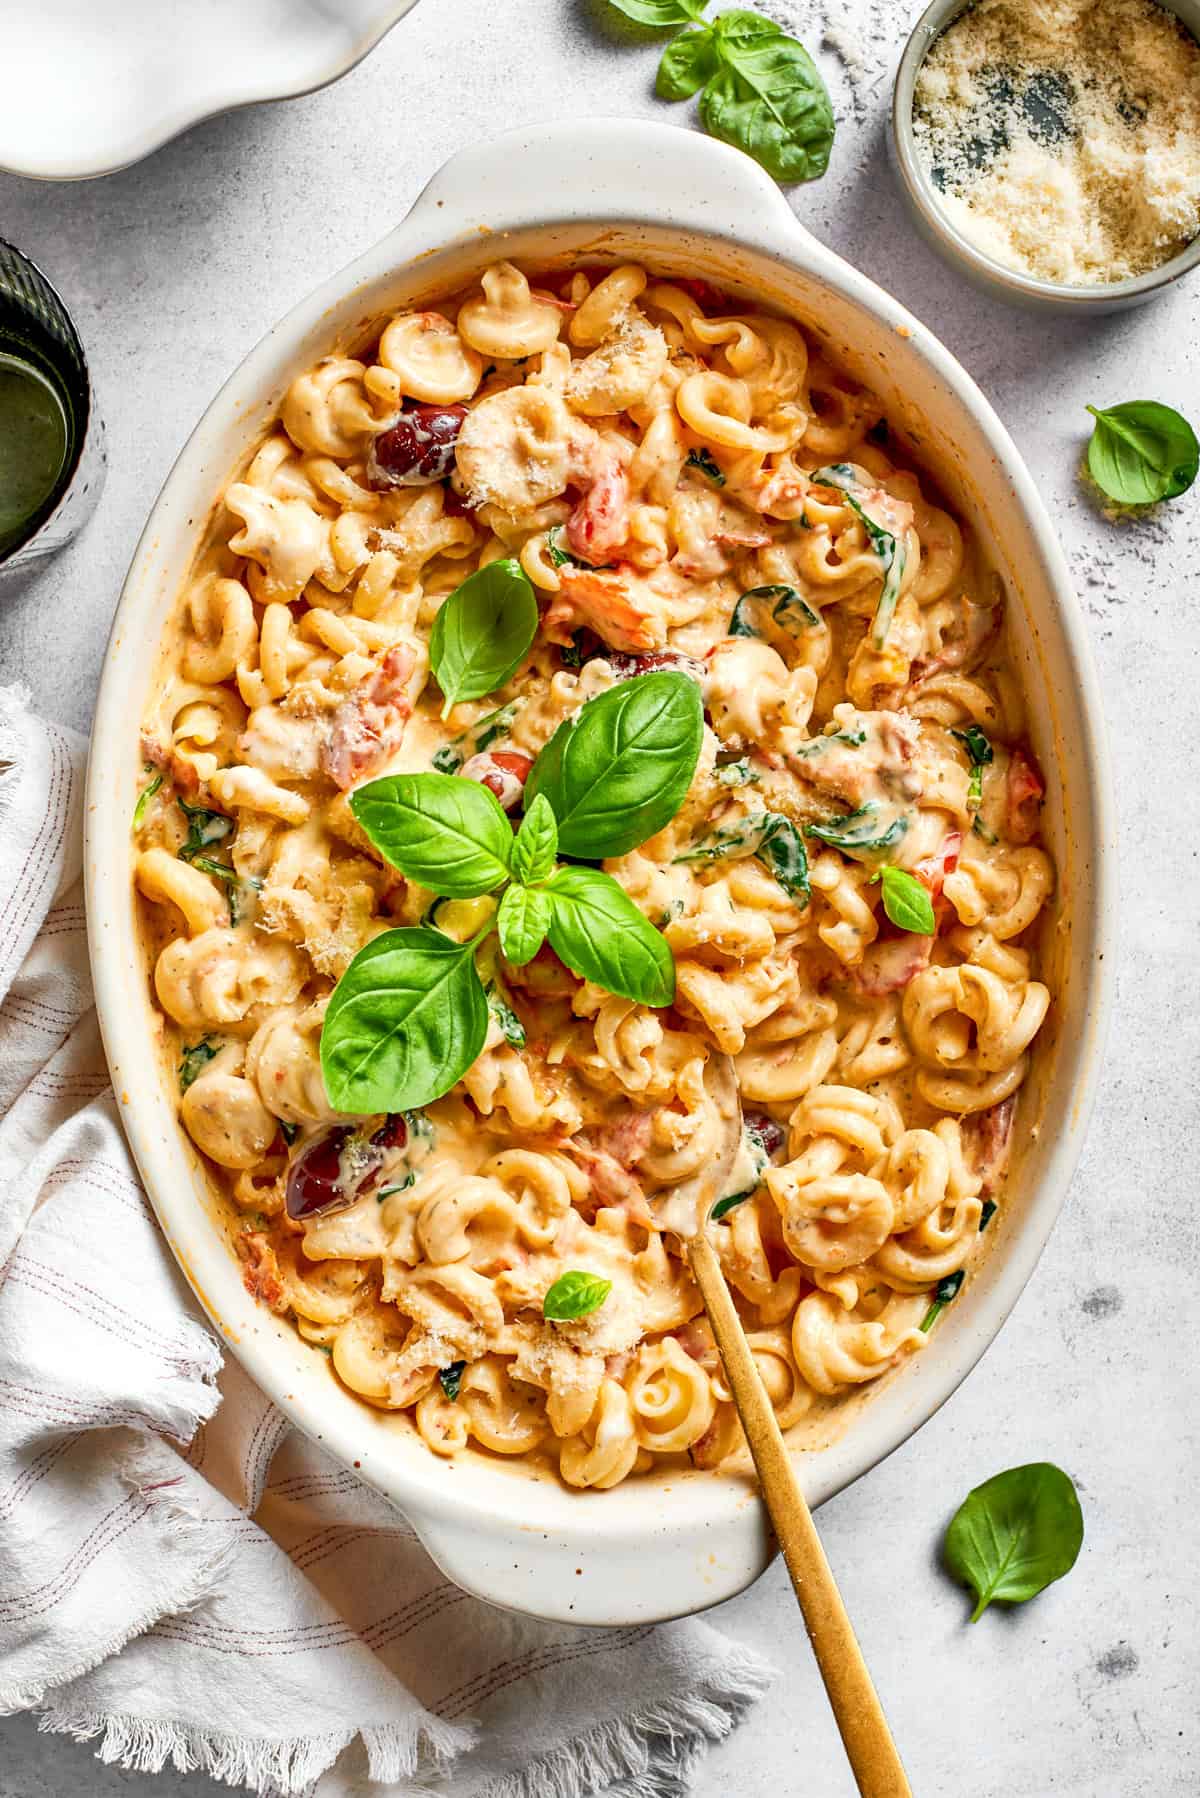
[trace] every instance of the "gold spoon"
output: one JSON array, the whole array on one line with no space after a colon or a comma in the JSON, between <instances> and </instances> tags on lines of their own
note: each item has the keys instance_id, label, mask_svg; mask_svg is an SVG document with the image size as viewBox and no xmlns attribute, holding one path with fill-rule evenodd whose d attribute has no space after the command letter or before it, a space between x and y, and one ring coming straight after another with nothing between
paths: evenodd
<instances>
[{"instance_id":1,"label":"gold spoon","mask_svg":"<svg viewBox=\"0 0 1200 1798\"><path fill-rule=\"evenodd\" d=\"M735 1072L728 1056L713 1056L706 1070L705 1084L725 1128L722 1143L700 1174L652 1200L659 1225L680 1237L707 1314L756 1469L763 1498L779 1543L854 1776L863 1798L912 1798L909 1782L758 1370L709 1234L708 1216L714 1202L725 1193L741 1146L742 1120Z\"/></svg>"}]
</instances>

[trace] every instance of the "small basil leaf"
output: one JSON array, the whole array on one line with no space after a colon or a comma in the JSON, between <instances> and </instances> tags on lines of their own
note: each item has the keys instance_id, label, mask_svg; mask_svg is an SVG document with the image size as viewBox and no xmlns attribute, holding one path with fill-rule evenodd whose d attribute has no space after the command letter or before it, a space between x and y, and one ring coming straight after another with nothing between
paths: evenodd
<instances>
[{"instance_id":1,"label":"small basil leaf","mask_svg":"<svg viewBox=\"0 0 1200 1798\"><path fill-rule=\"evenodd\" d=\"M408 878L444 897L468 898L490 892L508 876L513 840L510 823L493 794L479 782L439 773L387 776L362 786L350 795L350 809L381 856Z\"/></svg>"},{"instance_id":2,"label":"small basil leaf","mask_svg":"<svg viewBox=\"0 0 1200 1798\"><path fill-rule=\"evenodd\" d=\"M203 1071L206 1066L218 1053L218 1045L214 1044L210 1038L206 1037L194 1044L183 1046L178 1071L178 1081L180 1093L186 1092Z\"/></svg>"},{"instance_id":3,"label":"small basil leaf","mask_svg":"<svg viewBox=\"0 0 1200 1798\"><path fill-rule=\"evenodd\" d=\"M574 1320L591 1314L604 1303L612 1289L612 1281L582 1270L571 1270L561 1275L549 1288L543 1300L543 1317L548 1320L561 1321Z\"/></svg>"},{"instance_id":4,"label":"small basil leaf","mask_svg":"<svg viewBox=\"0 0 1200 1798\"><path fill-rule=\"evenodd\" d=\"M660 62L656 82L656 91L659 97L669 101L681 101L694 95L714 73L717 65L712 28L684 31L667 45Z\"/></svg>"},{"instance_id":5,"label":"small basil leaf","mask_svg":"<svg viewBox=\"0 0 1200 1798\"><path fill-rule=\"evenodd\" d=\"M514 880L530 886L549 877L554 868L558 842L558 832L553 810L545 794L538 793L527 808L511 852L511 873Z\"/></svg>"},{"instance_id":6,"label":"small basil leaf","mask_svg":"<svg viewBox=\"0 0 1200 1798\"><path fill-rule=\"evenodd\" d=\"M701 95L699 115L708 133L747 152L780 182L791 183L820 177L827 167L835 129L832 107L823 80L804 47L757 14L738 11L721 15L715 26L718 68Z\"/></svg>"},{"instance_id":7,"label":"small basil leaf","mask_svg":"<svg viewBox=\"0 0 1200 1798\"><path fill-rule=\"evenodd\" d=\"M741 595L730 618L728 634L735 637L762 637L760 605L772 604L771 618L794 637L810 629L819 629L823 622L818 612L793 588L787 585L778 584L751 588Z\"/></svg>"},{"instance_id":8,"label":"small basil leaf","mask_svg":"<svg viewBox=\"0 0 1200 1798\"><path fill-rule=\"evenodd\" d=\"M877 855L896 845L906 833L909 821L903 816L897 817L888 825L882 828L875 822L879 808L877 802L869 801L850 814L805 827L806 833L850 855Z\"/></svg>"},{"instance_id":9,"label":"small basil leaf","mask_svg":"<svg viewBox=\"0 0 1200 1798\"><path fill-rule=\"evenodd\" d=\"M610 0L610 4L630 20L654 29L667 29L675 26L694 23L702 17L707 0Z\"/></svg>"},{"instance_id":10,"label":"small basil leaf","mask_svg":"<svg viewBox=\"0 0 1200 1798\"><path fill-rule=\"evenodd\" d=\"M321 1037L321 1061L327 1094L335 1110L352 1114L401 1111L423 1106L447 1092L478 1057L487 1033L488 1004L474 964L475 943L458 944L429 927L390 930L370 942L353 959L330 997Z\"/></svg>"},{"instance_id":11,"label":"small basil leaf","mask_svg":"<svg viewBox=\"0 0 1200 1798\"><path fill-rule=\"evenodd\" d=\"M669 823L686 796L699 756L703 735L703 705L697 684L686 675L671 670L640 675L587 702L573 719L565 720L537 758L526 785L526 804L543 792L557 817L559 852L589 860L625 854Z\"/></svg>"},{"instance_id":12,"label":"small basil leaf","mask_svg":"<svg viewBox=\"0 0 1200 1798\"><path fill-rule=\"evenodd\" d=\"M462 1376L467 1362L460 1360L439 1371L439 1380L446 1398L453 1403L458 1400Z\"/></svg>"},{"instance_id":13,"label":"small basil leaf","mask_svg":"<svg viewBox=\"0 0 1200 1798\"><path fill-rule=\"evenodd\" d=\"M136 832L143 823L150 801L162 786L164 777L161 770L153 773L152 777L140 793L135 805L132 818L132 828Z\"/></svg>"},{"instance_id":14,"label":"small basil leaf","mask_svg":"<svg viewBox=\"0 0 1200 1798\"><path fill-rule=\"evenodd\" d=\"M535 955L545 939L550 922L551 912L550 901L545 891L513 885L505 890L497 915L497 927L501 948L506 960L515 967L523 966Z\"/></svg>"},{"instance_id":15,"label":"small basil leaf","mask_svg":"<svg viewBox=\"0 0 1200 1798\"><path fill-rule=\"evenodd\" d=\"M458 702L482 697L503 684L517 669L535 638L538 622L538 609L532 586L517 561L510 558L489 563L475 572L442 604L435 617L429 639L430 666L444 694L443 718Z\"/></svg>"},{"instance_id":16,"label":"small basil leaf","mask_svg":"<svg viewBox=\"0 0 1200 1798\"><path fill-rule=\"evenodd\" d=\"M549 941L561 960L575 973L614 994L654 1007L670 1005L675 995L675 967L669 945L612 877L594 868L562 867L544 890L550 902Z\"/></svg>"},{"instance_id":17,"label":"small basil leaf","mask_svg":"<svg viewBox=\"0 0 1200 1798\"><path fill-rule=\"evenodd\" d=\"M916 934L930 936L936 934L936 922L931 895L925 885L913 874L888 864L881 871L882 896L886 915L899 929Z\"/></svg>"},{"instance_id":18,"label":"small basil leaf","mask_svg":"<svg viewBox=\"0 0 1200 1798\"><path fill-rule=\"evenodd\" d=\"M1023 1603L1069 1572L1078 1557L1085 1531L1077 1493L1068 1475L1051 1463L1034 1463L1009 1469L973 1489L950 1522L944 1543L944 1560L950 1575L973 1590L977 1601L971 1620L976 1622L992 1601Z\"/></svg>"},{"instance_id":19,"label":"small basil leaf","mask_svg":"<svg viewBox=\"0 0 1200 1798\"><path fill-rule=\"evenodd\" d=\"M1093 480L1110 498L1127 505L1144 505L1179 496L1194 484L1200 467L1200 443L1191 425L1174 409L1154 401L1129 402L1103 410L1087 406L1096 421L1088 447L1088 467Z\"/></svg>"}]
</instances>

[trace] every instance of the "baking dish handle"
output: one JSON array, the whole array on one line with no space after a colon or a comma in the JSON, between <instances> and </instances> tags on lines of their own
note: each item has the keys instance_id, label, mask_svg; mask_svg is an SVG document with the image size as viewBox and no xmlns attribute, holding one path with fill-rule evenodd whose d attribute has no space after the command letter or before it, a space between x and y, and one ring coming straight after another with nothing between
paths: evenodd
<instances>
[{"instance_id":1,"label":"baking dish handle","mask_svg":"<svg viewBox=\"0 0 1200 1798\"><path fill-rule=\"evenodd\" d=\"M431 1557L456 1586L494 1605L550 1621L591 1626L628 1626L688 1615L735 1596L759 1577L777 1550L762 1507L751 1500L753 1508L730 1529L714 1529L710 1517L693 1515L681 1524L669 1512L655 1521L642 1517L637 1531L609 1531L604 1513L610 1494L570 1492L563 1499L577 1515L523 1527L494 1518L486 1525L442 1507L435 1514L405 1502L404 1511Z\"/></svg>"},{"instance_id":2,"label":"baking dish handle","mask_svg":"<svg viewBox=\"0 0 1200 1798\"><path fill-rule=\"evenodd\" d=\"M458 230L499 232L538 219L546 223L645 222L744 238L748 233L769 239L779 233L808 236L777 186L749 156L694 131L657 122L603 118L525 126L458 152L445 163L416 200L406 223L437 221L444 237Z\"/></svg>"}]
</instances>

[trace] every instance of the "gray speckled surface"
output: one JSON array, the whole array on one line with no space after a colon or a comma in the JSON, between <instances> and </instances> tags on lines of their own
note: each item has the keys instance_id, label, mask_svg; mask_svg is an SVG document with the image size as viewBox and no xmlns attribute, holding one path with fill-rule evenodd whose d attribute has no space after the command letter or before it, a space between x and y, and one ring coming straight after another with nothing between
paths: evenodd
<instances>
[{"instance_id":1,"label":"gray speckled surface","mask_svg":"<svg viewBox=\"0 0 1200 1798\"><path fill-rule=\"evenodd\" d=\"M919 1794L991 1798L1183 1798L1200 1790L1195 1714L1200 1650L1194 1607L1200 1560L1194 1491L1200 1415L1191 1350L1199 1210L1195 1166L1200 975L1193 728L1200 607L1200 490L1136 526L1100 518L1076 478L1087 403L1155 396L1200 412L1200 276L1145 310L1087 323L1029 318L972 293L916 239L885 162L886 79L914 5L852 0L823 16L821 0L772 7L819 51L824 30L839 35L843 56L820 51L842 122L831 175L793 199L813 231L900 297L941 335L992 398L1042 485L1071 559L1103 675L1122 823L1123 951L1108 1069L1084 1161L1051 1246L1005 1331L974 1376L919 1437L822 1512L822 1531ZM525 120L594 114L688 115L653 101L654 45L606 25L600 0L426 0L359 69L325 94L208 123L132 171L92 184L49 188L0 176L0 231L34 254L61 285L89 344L110 432L110 482L93 525L72 548L0 605L0 678L27 680L47 714L86 728L112 609L138 533L164 473L212 392L257 336L309 288L386 230L441 161L463 143ZM1075 1573L1027 1608L967 1627L965 1598L936 1570L936 1544L965 1490L1004 1466L1049 1457L1071 1470L1083 1496L1088 1538ZM699 1792L846 1798L853 1791L784 1576L777 1567L717 1621L779 1657L788 1677L706 1769ZM50 1798L151 1789L167 1798L198 1798L211 1788L199 1777L123 1775L18 1718L0 1724L0 1798Z\"/></svg>"}]
</instances>

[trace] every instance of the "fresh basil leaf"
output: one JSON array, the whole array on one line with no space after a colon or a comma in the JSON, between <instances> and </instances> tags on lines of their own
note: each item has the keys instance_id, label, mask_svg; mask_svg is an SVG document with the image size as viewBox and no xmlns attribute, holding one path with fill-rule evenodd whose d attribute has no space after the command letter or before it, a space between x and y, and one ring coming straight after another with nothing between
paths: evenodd
<instances>
[{"instance_id":1,"label":"fresh basil leaf","mask_svg":"<svg viewBox=\"0 0 1200 1798\"><path fill-rule=\"evenodd\" d=\"M178 1082L180 1093L186 1092L203 1071L206 1066L218 1053L219 1045L213 1043L210 1038L206 1037L194 1044L183 1046L178 1071Z\"/></svg>"},{"instance_id":2,"label":"fresh basil leaf","mask_svg":"<svg viewBox=\"0 0 1200 1798\"><path fill-rule=\"evenodd\" d=\"M612 1289L612 1281L582 1270L571 1270L561 1275L549 1288L543 1300L543 1317L548 1320L561 1321L574 1320L591 1314L604 1303Z\"/></svg>"},{"instance_id":3,"label":"fresh basil leaf","mask_svg":"<svg viewBox=\"0 0 1200 1798\"><path fill-rule=\"evenodd\" d=\"M806 833L850 855L878 855L895 846L905 836L909 821L901 815L881 830L875 821L880 807L876 801L869 801L851 813L821 823L804 826Z\"/></svg>"},{"instance_id":4,"label":"fresh basil leaf","mask_svg":"<svg viewBox=\"0 0 1200 1798\"><path fill-rule=\"evenodd\" d=\"M153 773L152 777L140 793L135 805L132 818L132 830L137 831L143 823L150 801L162 786L164 777L161 770Z\"/></svg>"},{"instance_id":5,"label":"fresh basil leaf","mask_svg":"<svg viewBox=\"0 0 1200 1798\"><path fill-rule=\"evenodd\" d=\"M626 17L637 23L656 29L666 29L680 25L691 24L702 18L707 0L609 0L611 4Z\"/></svg>"},{"instance_id":6,"label":"fresh basil leaf","mask_svg":"<svg viewBox=\"0 0 1200 1798\"><path fill-rule=\"evenodd\" d=\"M700 117L708 133L747 152L780 182L791 183L820 177L827 167L835 130L832 107L823 80L804 47L757 14L738 11L722 14L713 25L718 68L700 95Z\"/></svg>"},{"instance_id":7,"label":"fresh basil leaf","mask_svg":"<svg viewBox=\"0 0 1200 1798\"><path fill-rule=\"evenodd\" d=\"M187 821L188 833L186 840L176 852L178 858L190 862L205 849L225 840L234 832L234 821L228 815L204 806L191 804L178 794L177 802Z\"/></svg>"},{"instance_id":8,"label":"fresh basil leaf","mask_svg":"<svg viewBox=\"0 0 1200 1798\"><path fill-rule=\"evenodd\" d=\"M936 934L936 920L930 892L920 879L909 872L889 864L880 871L884 909L887 916L899 929L916 934L930 936Z\"/></svg>"},{"instance_id":9,"label":"fresh basil leaf","mask_svg":"<svg viewBox=\"0 0 1200 1798\"><path fill-rule=\"evenodd\" d=\"M497 915L497 927L501 948L506 960L515 967L523 966L536 954L545 939L551 920L551 907L547 892L514 884L508 887L502 897Z\"/></svg>"},{"instance_id":10,"label":"fresh basil leaf","mask_svg":"<svg viewBox=\"0 0 1200 1798\"><path fill-rule=\"evenodd\" d=\"M652 1007L671 1005L675 992L675 967L669 945L611 876L591 868L563 867L543 890L550 902L549 940L553 949L572 972L614 994Z\"/></svg>"},{"instance_id":11,"label":"fresh basil leaf","mask_svg":"<svg viewBox=\"0 0 1200 1798\"><path fill-rule=\"evenodd\" d=\"M808 873L807 853L800 833L792 822L782 815L768 812L766 816L766 828L755 855L790 896L807 903L811 895Z\"/></svg>"},{"instance_id":12,"label":"fresh basil leaf","mask_svg":"<svg viewBox=\"0 0 1200 1798\"><path fill-rule=\"evenodd\" d=\"M764 634L761 624L760 606L771 603L771 619L790 635L798 636L811 629L820 629L823 622L819 613L790 585L776 584L751 588L741 595L730 618L728 634L735 637L761 638Z\"/></svg>"},{"instance_id":13,"label":"fresh basil leaf","mask_svg":"<svg viewBox=\"0 0 1200 1798\"><path fill-rule=\"evenodd\" d=\"M431 928L393 929L372 940L355 956L331 995L321 1036L321 1061L327 1094L334 1110L354 1114L405 1110L423 1106L447 1092L480 1054L487 1031L488 1004L474 964L475 942L460 945Z\"/></svg>"},{"instance_id":14,"label":"fresh basil leaf","mask_svg":"<svg viewBox=\"0 0 1200 1798\"><path fill-rule=\"evenodd\" d=\"M439 1370L439 1380L446 1398L453 1403L458 1400L462 1376L467 1365L464 1359L451 1364L447 1367Z\"/></svg>"},{"instance_id":15,"label":"fresh basil leaf","mask_svg":"<svg viewBox=\"0 0 1200 1798\"><path fill-rule=\"evenodd\" d=\"M524 1027L514 1011L501 994L494 983L489 983L486 988L486 995L489 1012L499 1027L506 1041L510 1046L520 1049L525 1048L527 1039Z\"/></svg>"},{"instance_id":16,"label":"fresh basil leaf","mask_svg":"<svg viewBox=\"0 0 1200 1798\"><path fill-rule=\"evenodd\" d=\"M724 487L726 479L725 475L710 452L706 448L690 451L683 466L694 468L716 487Z\"/></svg>"},{"instance_id":17,"label":"fresh basil leaf","mask_svg":"<svg viewBox=\"0 0 1200 1798\"><path fill-rule=\"evenodd\" d=\"M576 716L563 722L535 761L526 785L526 803L544 792L558 820L558 852L590 860L625 854L666 825L683 803L698 760L703 736L703 705L697 684L686 675L669 670L638 675L587 702Z\"/></svg>"},{"instance_id":18,"label":"fresh basil leaf","mask_svg":"<svg viewBox=\"0 0 1200 1798\"><path fill-rule=\"evenodd\" d=\"M682 33L668 44L662 55L656 79L656 92L661 99L680 102L694 95L716 71L717 63L713 33L710 26Z\"/></svg>"},{"instance_id":19,"label":"fresh basil leaf","mask_svg":"<svg viewBox=\"0 0 1200 1798\"><path fill-rule=\"evenodd\" d=\"M435 616L429 639L430 666L444 695L443 718L456 703L489 695L516 671L533 641L538 625L538 608L531 583L515 559L509 558L488 563L470 576L442 605Z\"/></svg>"},{"instance_id":20,"label":"fresh basil leaf","mask_svg":"<svg viewBox=\"0 0 1200 1798\"><path fill-rule=\"evenodd\" d=\"M511 873L513 880L531 886L545 879L553 872L558 844L558 833L554 812L544 793L537 793L528 806L511 850Z\"/></svg>"},{"instance_id":21,"label":"fresh basil leaf","mask_svg":"<svg viewBox=\"0 0 1200 1798\"><path fill-rule=\"evenodd\" d=\"M1191 425L1173 408L1154 401L1134 401L1106 409L1086 407L1096 421L1088 447L1088 469L1095 483L1112 499L1126 505L1145 505L1179 496L1194 484L1200 467L1200 443Z\"/></svg>"},{"instance_id":22,"label":"fresh basil leaf","mask_svg":"<svg viewBox=\"0 0 1200 1798\"><path fill-rule=\"evenodd\" d=\"M992 1602L1023 1603L1069 1572L1074 1565L1083 1542L1084 1524L1076 1490L1069 1476L1051 1463L1034 1463L1011 1468L972 1489L948 1526L943 1553L948 1572L974 1592L977 1602L970 1621L977 1621Z\"/></svg>"},{"instance_id":23,"label":"fresh basil leaf","mask_svg":"<svg viewBox=\"0 0 1200 1798\"><path fill-rule=\"evenodd\" d=\"M490 892L508 877L513 840L510 822L493 794L479 782L439 773L386 776L358 788L350 796L350 809L373 845L390 865L412 880L445 897L469 898Z\"/></svg>"}]
</instances>

